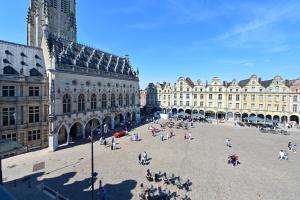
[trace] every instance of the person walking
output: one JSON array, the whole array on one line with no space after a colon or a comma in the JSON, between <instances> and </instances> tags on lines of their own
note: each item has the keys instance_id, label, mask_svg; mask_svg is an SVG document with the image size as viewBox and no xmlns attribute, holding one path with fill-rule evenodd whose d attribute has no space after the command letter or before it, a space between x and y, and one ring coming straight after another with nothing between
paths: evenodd
<instances>
[{"instance_id":1,"label":"person walking","mask_svg":"<svg viewBox=\"0 0 300 200\"><path fill-rule=\"evenodd\" d=\"M164 141L164 136L162 132L161 131L160 138L161 136L161 141Z\"/></svg>"},{"instance_id":2,"label":"person walking","mask_svg":"<svg viewBox=\"0 0 300 200\"><path fill-rule=\"evenodd\" d=\"M169 137L169 132L167 132L166 134L166 138L168 141Z\"/></svg>"},{"instance_id":3,"label":"person walking","mask_svg":"<svg viewBox=\"0 0 300 200\"><path fill-rule=\"evenodd\" d=\"M192 135L190 131L189 134L189 140L192 140Z\"/></svg>"},{"instance_id":4,"label":"person walking","mask_svg":"<svg viewBox=\"0 0 300 200\"><path fill-rule=\"evenodd\" d=\"M292 143L290 142L288 142L288 150L290 150L291 152L292 148Z\"/></svg>"},{"instance_id":5,"label":"person walking","mask_svg":"<svg viewBox=\"0 0 300 200\"><path fill-rule=\"evenodd\" d=\"M139 164L141 164L141 161L142 157L140 152L138 156Z\"/></svg>"}]
</instances>

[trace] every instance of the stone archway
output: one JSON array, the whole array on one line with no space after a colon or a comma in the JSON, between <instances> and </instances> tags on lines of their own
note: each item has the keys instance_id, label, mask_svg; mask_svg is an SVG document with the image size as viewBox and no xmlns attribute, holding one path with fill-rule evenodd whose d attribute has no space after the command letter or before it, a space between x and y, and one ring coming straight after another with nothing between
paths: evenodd
<instances>
[{"instance_id":1,"label":"stone archway","mask_svg":"<svg viewBox=\"0 0 300 200\"><path fill-rule=\"evenodd\" d=\"M58 144L60 145L64 144L68 142L68 131L67 127L63 124L60 128L58 132Z\"/></svg>"},{"instance_id":2,"label":"stone archway","mask_svg":"<svg viewBox=\"0 0 300 200\"><path fill-rule=\"evenodd\" d=\"M291 115L290 117L290 121L293 121L297 123L298 125L299 123L299 116L295 115Z\"/></svg>"},{"instance_id":3,"label":"stone archway","mask_svg":"<svg viewBox=\"0 0 300 200\"><path fill-rule=\"evenodd\" d=\"M234 115L233 112L228 112L227 115L227 119L232 119L230 120L234 119Z\"/></svg>"},{"instance_id":4,"label":"stone archway","mask_svg":"<svg viewBox=\"0 0 300 200\"><path fill-rule=\"evenodd\" d=\"M84 131L83 127L84 128L82 124L79 122L77 122L73 124L70 129L70 138L71 136L72 140L76 140L80 139L84 137Z\"/></svg>"},{"instance_id":5,"label":"stone archway","mask_svg":"<svg viewBox=\"0 0 300 200\"><path fill-rule=\"evenodd\" d=\"M205 117L209 119L215 119L215 112L213 111L206 111L205 113Z\"/></svg>"},{"instance_id":6,"label":"stone archway","mask_svg":"<svg viewBox=\"0 0 300 200\"><path fill-rule=\"evenodd\" d=\"M126 121L131 121L131 113L129 112L127 112L126 117Z\"/></svg>"},{"instance_id":7,"label":"stone archway","mask_svg":"<svg viewBox=\"0 0 300 200\"><path fill-rule=\"evenodd\" d=\"M260 118L264 119L266 117L262 114L258 114L257 117Z\"/></svg>"},{"instance_id":8,"label":"stone archway","mask_svg":"<svg viewBox=\"0 0 300 200\"><path fill-rule=\"evenodd\" d=\"M217 114L217 119L225 119L226 113L222 111L218 111Z\"/></svg>"},{"instance_id":9,"label":"stone archway","mask_svg":"<svg viewBox=\"0 0 300 200\"><path fill-rule=\"evenodd\" d=\"M90 119L85 126L85 137L89 136L93 130L101 125L99 120L95 118L91 119Z\"/></svg>"},{"instance_id":10,"label":"stone archway","mask_svg":"<svg viewBox=\"0 0 300 200\"><path fill-rule=\"evenodd\" d=\"M173 108L172 111L173 116L175 114L177 114L177 108Z\"/></svg>"},{"instance_id":11,"label":"stone archway","mask_svg":"<svg viewBox=\"0 0 300 200\"><path fill-rule=\"evenodd\" d=\"M107 125L108 128L111 129L111 117L110 116L106 116L103 120L103 124L106 125Z\"/></svg>"},{"instance_id":12,"label":"stone archway","mask_svg":"<svg viewBox=\"0 0 300 200\"><path fill-rule=\"evenodd\" d=\"M249 115L247 113L243 113L242 116L242 121L245 121L245 117L246 119Z\"/></svg>"},{"instance_id":13,"label":"stone archway","mask_svg":"<svg viewBox=\"0 0 300 200\"><path fill-rule=\"evenodd\" d=\"M278 115L274 115L273 118L274 121L279 123L280 121L280 117Z\"/></svg>"},{"instance_id":14,"label":"stone archway","mask_svg":"<svg viewBox=\"0 0 300 200\"><path fill-rule=\"evenodd\" d=\"M185 113L190 114L191 114L191 109L187 109L186 108Z\"/></svg>"},{"instance_id":15,"label":"stone archway","mask_svg":"<svg viewBox=\"0 0 300 200\"><path fill-rule=\"evenodd\" d=\"M266 119L271 121L272 120L272 116L268 114L267 116L266 114Z\"/></svg>"},{"instance_id":16,"label":"stone archway","mask_svg":"<svg viewBox=\"0 0 300 200\"><path fill-rule=\"evenodd\" d=\"M116 113L115 116L114 120L115 122L115 128L117 128L121 126L122 125L124 125L124 116L120 113Z\"/></svg>"},{"instance_id":17,"label":"stone archway","mask_svg":"<svg viewBox=\"0 0 300 200\"><path fill-rule=\"evenodd\" d=\"M198 114L198 110L193 110L192 113L194 114Z\"/></svg>"},{"instance_id":18,"label":"stone archway","mask_svg":"<svg viewBox=\"0 0 300 200\"><path fill-rule=\"evenodd\" d=\"M241 116L242 115L238 112L235 112L234 115L234 119L237 120L237 119L240 120Z\"/></svg>"},{"instance_id":19,"label":"stone archway","mask_svg":"<svg viewBox=\"0 0 300 200\"><path fill-rule=\"evenodd\" d=\"M288 119L288 117L284 115L281 117L281 122L283 123L287 123Z\"/></svg>"},{"instance_id":20,"label":"stone archway","mask_svg":"<svg viewBox=\"0 0 300 200\"><path fill-rule=\"evenodd\" d=\"M181 107L178 111L178 113L183 113L184 111Z\"/></svg>"},{"instance_id":21,"label":"stone archway","mask_svg":"<svg viewBox=\"0 0 300 200\"><path fill-rule=\"evenodd\" d=\"M135 122L136 122L136 113L134 111L132 114L132 121Z\"/></svg>"}]
</instances>

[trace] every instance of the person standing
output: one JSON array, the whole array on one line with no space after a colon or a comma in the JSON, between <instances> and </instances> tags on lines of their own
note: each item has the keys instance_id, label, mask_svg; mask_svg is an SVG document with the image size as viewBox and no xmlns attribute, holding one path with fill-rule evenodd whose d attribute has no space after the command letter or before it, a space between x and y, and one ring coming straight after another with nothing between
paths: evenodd
<instances>
[{"instance_id":1,"label":"person standing","mask_svg":"<svg viewBox=\"0 0 300 200\"><path fill-rule=\"evenodd\" d=\"M169 137L169 132L167 132L166 134L166 138L168 141Z\"/></svg>"},{"instance_id":2,"label":"person standing","mask_svg":"<svg viewBox=\"0 0 300 200\"><path fill-rule=\"evenodd\" d=\"M192 140L192 135L190 131L189 134L189 140Z\"/></svg>"},{"instance_id":3,"label":"person standing","mask_svg":"<svg viewBox=\"0 0 300 200\"><path fill-rule=\"evenodd\" d=\"M291 152L292 148L292 143L290 142L288 142L288 150L290 150Z\"/></svg>"},{"instance_id":4,"label":"person standing","mask_svg":"<svg viewBox=\"0 0 300 200\"><path fill-rule=\"evenodd\" d=\"M165 140L164 139L164 136L162 132L161 131L160 138L161 136L161 141Z\"/></svg>"},{"instance_id":5,"label":"person standing","mask_svg":"<svg viewBox=\"0 0 300 200\"><path fill-rule=\"evenodd\" d=\"M141 158L142 160L141 155L141 154L140 152L138 156L139 164L141 164Z\"/></svg>"},{"instance_id":6,"label":"person standing","mask_svg":"<svg viewBox=\"0 0 300 200\"><path fill-rule=\"evenodd\" d=\"M112 136L111 145L111 150L114 150L114 145L115 141L114 136Z\"/></svg>"}]
</instances>

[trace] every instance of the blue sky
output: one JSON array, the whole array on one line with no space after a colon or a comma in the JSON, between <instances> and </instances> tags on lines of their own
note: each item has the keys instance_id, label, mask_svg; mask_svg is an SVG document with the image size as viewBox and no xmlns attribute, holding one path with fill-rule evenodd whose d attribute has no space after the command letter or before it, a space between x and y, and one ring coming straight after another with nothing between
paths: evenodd
<instances>
[{"instance_id":1,"label":"blue sky","mask_svg":"<svg viewBox=\"0 0 300 200\"><path fill-rule=\"evenodd\" d=\"M300 0L227 0L99 0L77 0L78 41L119 55L129 54L131 62L135 68L139 68L141 88L145 87L147 83L166 80L172 83L180 76L187 76L194 80L201 79L202 81L209 80L214 76L218 76L223 80L231 81L234 77L239 80L247 78L252 74L256 74L264 79L269 79L278 74L285 78L291 79L300 77ZM0 8L0 39L22 43L26 43L26 16L30 0L8 0Z\"/></svg>"}]
</instances>

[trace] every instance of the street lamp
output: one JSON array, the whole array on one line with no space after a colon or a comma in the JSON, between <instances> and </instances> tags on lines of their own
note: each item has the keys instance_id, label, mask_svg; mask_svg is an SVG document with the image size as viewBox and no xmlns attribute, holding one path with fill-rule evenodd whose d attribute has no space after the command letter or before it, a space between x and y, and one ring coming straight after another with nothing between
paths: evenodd
<instances>
[{"instance_id":1,"label":"street lamp","mask_svg":"<svg viewBox=\"0 0 300 200\"><path fill-rule=\"evenodd\" d=\"M99 131L100 129L101 128L97 127L91 131L91 136L90 134L89 138L91 141L91 176L92 192L92 200L94 199L94 157L93 142L94 142L93 137L94 131Z\"/></svg>"}]
</instances>

